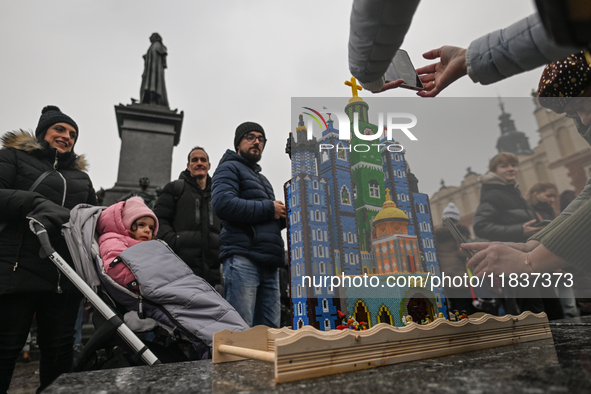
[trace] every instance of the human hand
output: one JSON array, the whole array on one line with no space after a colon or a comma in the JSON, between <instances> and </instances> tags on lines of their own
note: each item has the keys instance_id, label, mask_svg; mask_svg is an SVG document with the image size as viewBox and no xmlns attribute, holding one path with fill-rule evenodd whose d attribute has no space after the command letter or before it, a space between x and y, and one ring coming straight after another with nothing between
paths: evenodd
<instances>
[{"instance_id":1,"label":"human hand","mask_svg":"<svg viewBox=\"0 0 591 394\"><path fill-rule=\"evenodd\" d=\"M417 95L424 97L435 97L444 89L452 83L467 74L467 67L465 59L466 55L466 49L452 46L443 46L443 47L431 50L423 54L423 58L431 60L439 58L441 61L416 69L424 86L424 90L417 92Z\"/></svg>"},{"instance_id":2,"label":"human hand","mask_svg":"<svg viewBox=\"0 0 591 394\"><path fill-rule=\"evenodd\" d=\"M49 235L54 236L59 235L63 224L69 221L70 215L70 210L54 203L44 198L40 197L34 201L32 211L27 214L26 219L33 220L43 226Z\"/></svg>"},{"instance_id":3,"label":"human hand","mask_svg":"<svg viewBox=\"0 0 591 394\"><path fill-rule=\"evenodd\" d=\"M529 252L533 250L540 245L540 242L536 240L531 240L526 243L504 242L483 242L465 243L461 244L461 248L464 249L479 251L485 249L491 245L496 244L502 244L522 252Z\"/></svg>"},{"instance_id":4,"label":"human hand","mask_svg":"<svg viewBox=\"0 0 591 394\"><path fill-rule=\"evenodd\" d=\"M526 237L529 237L533 235L542 229L544 228L542 227L532 227L531 225L537 221L538 220L534 219L523 224L523 232Z\"/></svg>"},{"instance_id":5,"label":"human hand","mask_svg":"<svg viewBox=\"0 0 591 394\"><path fill-rule=\"evenodd\" d=\"M478 243L483 248L471 258L467 264L467 268L471 269L474 276L482 277L491 273L498 275L504 273L531 273L525 262L527 254L500 242L492 243ZM485 248L483 244L488 244Z\"/></svg>"},{"instance_id":6,"label":"human hand","mask_svg":"<svg viewBox=\"0 0 591 394\"><path fill-rule=\"evenodd\" d=\"M372 92L375 93L380 93L389 90L397 88L401 86L404 82L404 80L402 79L397 79L399 80L391 81L386 81L380 90L378 91Z\"/></svg>"},{"instance_id":7,"label":"human hand","mask_svg":"<svg viewBox=\"0 0 591 394\"><path fill-rule=\"evenodd\" d=\"M279 201L275 200L277 201L273 201L274 205L275 212L274 217L275 219L286 218L286 208L283 202Z\"/></svg>"}]
</instances>

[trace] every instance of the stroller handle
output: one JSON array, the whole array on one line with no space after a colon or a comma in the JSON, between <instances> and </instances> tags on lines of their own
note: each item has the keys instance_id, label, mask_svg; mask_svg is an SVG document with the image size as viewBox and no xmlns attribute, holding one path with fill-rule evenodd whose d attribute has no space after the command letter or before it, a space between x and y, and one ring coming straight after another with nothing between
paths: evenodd
<instances>
[{"instance_id":1,"label":"stroller handle","mask_svg":"<svg viewBox=\"0 0 591 394\"><path fill-rule=\"evenodd\" d=\"M50 242L49 236L44 226L35 219L30 219L29 226L32 232L36 234L41 244L42 250L44 254L43 258L51 255L55 252Z\"/></svg>"},{"instance_id":2,"label":"stroller handle","mask_svg":"<svg viewBox=\"0 0 591 394\"><path fill-rule=\"evenodd\" d=\"M29 223L30 228L37 236L42 246L42 250L46 255L58 268L80 291L92 304L101 314L107 321L117 315L109 307L92 289L67 263L52 247L48 234L44 226L32 218ZM141 340L121 321L118 326L117 330L123 339L134 351L140 355L144 362L148 365L160 364L160 361L151 351L147 349Z\"/></svg>"}]
</instances>

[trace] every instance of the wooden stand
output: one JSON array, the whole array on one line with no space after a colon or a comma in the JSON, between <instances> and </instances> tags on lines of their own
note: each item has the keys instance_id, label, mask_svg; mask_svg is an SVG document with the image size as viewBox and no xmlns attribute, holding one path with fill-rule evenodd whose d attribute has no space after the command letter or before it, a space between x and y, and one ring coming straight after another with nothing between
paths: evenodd
<instances>
[{"instance_id":1,"label":"wooden stand","mask_svg":"<svg viewBox=\"0 0 591 394\"><path fill-rule=\"evenodd\" d=\"M419 325L414 323L402 328L395 327L385 324L379 324L366 331L343 330L319 331L312 327L306 326L296 331L287 328L273 329L263 326L257 326L244 332L237 332L225 330L215 334L213 342L213 363L218 363L241 360L248 358L275 363L275 382L283 382L338 373L463 352L530 341L552 338L546 313L534 314L530 312L525 312L516 317L509 315L501 317L486 315L476 319L472 318L454 322L438 319L427 325Z\"/></svg>"}]
</instances>

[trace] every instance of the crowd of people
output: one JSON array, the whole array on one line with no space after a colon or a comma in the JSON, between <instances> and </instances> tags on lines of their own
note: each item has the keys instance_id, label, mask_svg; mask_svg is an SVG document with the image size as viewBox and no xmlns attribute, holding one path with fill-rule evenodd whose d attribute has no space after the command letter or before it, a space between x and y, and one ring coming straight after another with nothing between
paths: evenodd
<instances>
[{"instance_id":1,"label":"crowd of people","mask_svg":"<svg viewBox=\"0 0 591 394\"><path fill-rule=\"evenodd\" d=\"M233 151L228 149L212 178L208 173L211 167L205 148L195 147L189 152L187 166L178 179L165 185L152 211L140 197L132 197L104 209L97 223L98 243L105 271L117 284L139 295L138 283L129 268L118 261L117 256L129 247L158 238L164 240L195 274L220 291L248 324L264 324L270 327L280 327L279 267L284 264L284 246L280 231L285 227L286 208L282 202L275 199L273 189L258 165L266 143L265 131L258 123L246 122L236 128ZM53 248L72 265L70 253L60 233L61 226L69 220L70 210L79 204L97 205L94 187L85 171L85 159L73 152L79 137L79 129L75 121L55 106L48 106L43 109L34 135L25 131L9 132L2 137L3 147L0 151L0 305L1 314L12 319L0 319L0 392L7 392L17 357L25 345L34 317L37 323L37 341L40 352L39 370L41 391L60 375L72 368L75 326L82 296L72 284L47 257L39 257L40 242L29 228L30 220L40 224L49 233ZM220 270L220 261L224 262L224 287ZM234 318L239 329L242 319Z\"/></svg>"},{"instance_id":2,"label":"crowd of people","mask_svg":"<svg viewBox=\"0 0 591 394\"><path fill-rule=\"evenodd\" d=\"M103 210L98 226L100 251L105 270L117 283L135 293L139 292L134 275L115 258L128 247L158 238L166 242L193 272L218 290L248 325L280 326L279 267L285 263L285 253L281 232L286 226L286 207L275 195L259 164L267 141L264 127L254 122L241 123L236 129L232 149L228 149L211 177L209 156L203 147L194 147L188 154L187 166L177 179L165 185L152 211L136 196ZM70 209L79 204L97 205L97 198L83 158L73 151L81 133L76 122L54 105L43 108L34 134L21 130L3 135L0 160L0 314L11 319L0 319L0 393L8 389L17 358L27 340L33 318L37 321L37 341L40 351L40 391L72 366L75 325L82 296L48 259L39 255L40 243L28 226L32 220L45 228L57 252L71 263L71 256L59 230L69 218ZM517 185L518 157L509 153L501 153L490 160L489 172L481 177L481 200L473 219L473 234L484 242L462 243L461 248L477 252L468 261L446 229L435 229L442 269L461 275L468 269L475 275L485 274L552 272L563 269L584 269L589 265L591 198L591 179L577 197L567 190L560 194L561 210L556 213L559 191L550 183L535 184L524 199ZM424 85L418 96L433 97L466 74L475 82L488 84L553 61L543 72L538 91L540 105L572 118L581 136L591 144L591 69L584 55L573 48L552 44L537 13L505 29L474 40L467 49L447 46L424 53L424 58L439 61L417 70ZM397 88L403 81L386 81L384 76L389 63L401 45L419 1L354 0L349 48L350 71L372 93ZM542 292L533 297L503 290L498 296L493 313L519 313L525 310L546 311L552 319L577 314L572 289L563 288L560 297ZM473 312L484 304L471 289L458 289L448 294L449 307ZM443 214L459 223L459 210L451 203ZM467 239L473 235L467 227L458 226Z\"/></svg>"}]
</instances>

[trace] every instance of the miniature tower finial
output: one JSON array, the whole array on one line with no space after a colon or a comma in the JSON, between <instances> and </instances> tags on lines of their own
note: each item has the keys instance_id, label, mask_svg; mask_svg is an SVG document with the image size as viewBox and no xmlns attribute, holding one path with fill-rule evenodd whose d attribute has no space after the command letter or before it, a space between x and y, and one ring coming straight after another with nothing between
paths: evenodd
<instances>
[{"instance_id":1,"label":"miniature tower finial","mask_svg":"<svg viewBox=\"0 0 591 394\"><path fill-rule=\"evenodd\" d=\"M353 97L358 97L358 90L361 91L362 89L362 87L358 85L357 86L356 79L353 77L351 77L350 81L345 81L345 85L350 86L352 90L352 93Z\"/></svg>"},{"instance_id":2,"label":"miniature tower finial","mask_svg":"<svg viewBox=\"0 0 591 394\"><path fill-rule=\"evenodd\" d=\"M504 104L499 94L498 98L499 102L499 106L501 109L501 111L504 115Z\"/></svg>"},{"instance_id":3,"label":"miniature tower finial","mask_svg":"<svg viewBox=\"0 0 591 394\"><path fill-rule=\"evenodd\" d=\"M389 188L384 189L386 190L385 202L386 201L391 201L390 190Z\"/></svg>"}]
</instances>

